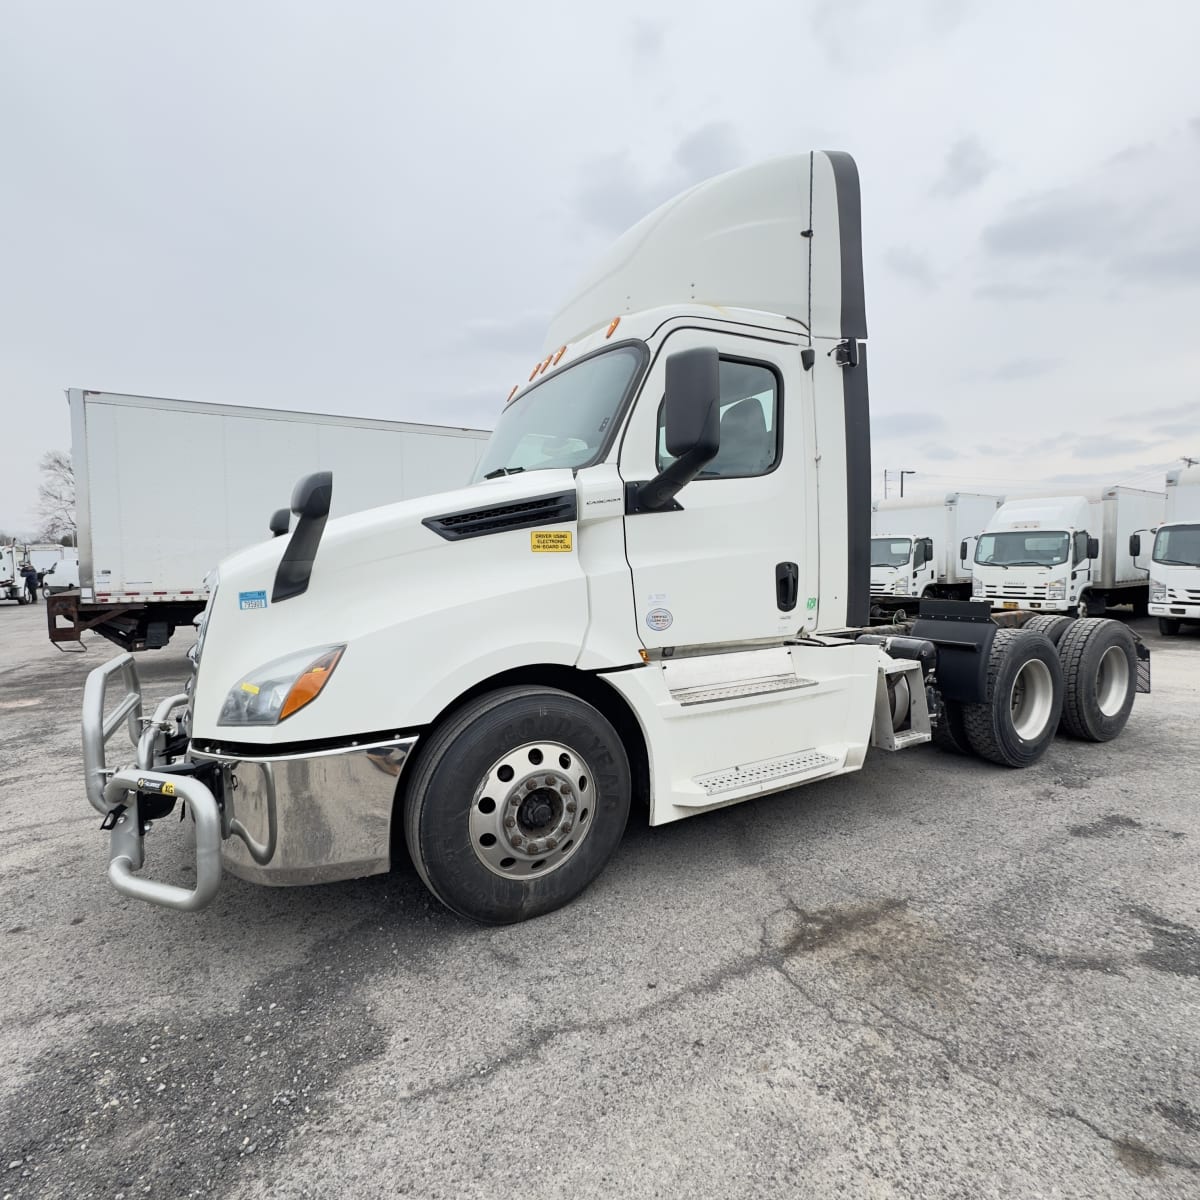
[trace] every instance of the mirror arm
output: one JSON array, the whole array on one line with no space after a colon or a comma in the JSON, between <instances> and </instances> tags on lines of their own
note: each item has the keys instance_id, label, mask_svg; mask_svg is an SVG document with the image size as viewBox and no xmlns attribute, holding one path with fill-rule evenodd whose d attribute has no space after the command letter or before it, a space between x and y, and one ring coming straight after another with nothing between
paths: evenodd
<instances>
[{"instance_id":1,"label":"mirror arm","mask_svg":"<svg viewBox=\"0 0 1200 1200\"><path fill-rule=\"evenodd\" d=\"M697 447L674 461L654 478L644 483L632 485L635 507L631 509L627 506L627 512L667 511L678 510L682 507L673 500L678 492L696 477L699 473L715 456L716 451L709 453L707 447Z\"/></svg>"}]
</instances>

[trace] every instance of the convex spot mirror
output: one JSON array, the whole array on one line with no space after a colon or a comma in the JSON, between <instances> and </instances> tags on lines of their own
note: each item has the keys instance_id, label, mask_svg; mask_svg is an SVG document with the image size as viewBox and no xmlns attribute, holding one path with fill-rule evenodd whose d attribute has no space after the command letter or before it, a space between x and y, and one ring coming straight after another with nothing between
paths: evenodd
<instances>
[{"instance_id":1,"label":"convex spot mirror","mask_svg":"<svg viewBox=\"0 0 1200 1200\"><path fill-rule=\"evenodd\" d=\"M716 455L720 441L720 386L719 355L715 348L696 348L671 354L666 361L663 418L666 452L675 459L654 478L640 488L638 494L639 508L652 510L666 508L677 493L699 473Z\"/></svg>"},{"instance_id":2,"label":"convex spot mirror","mask_svg":"<svg viewBox=\"0 0 1200 1200\"><path fill-rule=\"evenodd\" d=\"M269 530L273 536L278 537L288 533L290 526L291 513L289 509L284 508L274 511L269 523Z\"/></svg>"}]
</instances>

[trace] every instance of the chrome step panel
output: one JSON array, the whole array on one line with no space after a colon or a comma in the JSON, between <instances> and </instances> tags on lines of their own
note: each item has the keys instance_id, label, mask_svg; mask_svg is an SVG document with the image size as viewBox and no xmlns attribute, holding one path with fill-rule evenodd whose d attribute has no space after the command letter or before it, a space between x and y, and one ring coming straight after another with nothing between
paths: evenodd
<instances>
[{"instance_id":1,"label":"chrome step panel","mask_svg":"<svg viewBox=\"0 0 1200 1200\"><path fill-rule=\"evenodd\" d=\"M694 781L709 799L733 792L744 792L748 794L774 787L793 777L799 778L817 771L838 766L840 759L817 749L809 749L745 764L741 764L695 777Z\"/></svg>"},{"instance_id":2,"label":"chrome step panel","mask_svg":"<svg viewBox=\"0 0 1200 1200\"><path fill-rule=\"evenodd\" d=\"M671 697L683 706L743 698L763 694L816 686L817 681L798 677L794 674L783 674L718 685L703 685L679 688L671 692Z\"/></svg>"}]
</instances>

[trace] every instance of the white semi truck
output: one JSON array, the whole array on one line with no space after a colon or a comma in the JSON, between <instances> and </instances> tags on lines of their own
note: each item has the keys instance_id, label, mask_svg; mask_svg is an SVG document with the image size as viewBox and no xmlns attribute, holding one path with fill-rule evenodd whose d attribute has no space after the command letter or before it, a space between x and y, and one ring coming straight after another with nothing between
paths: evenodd
<instances>
[{"instance_id":1,"label":"white semi truck","mask_svg":"<svg viewBox=\"0 0 1200 1200\"><path fill-rule=\"evenodd\" d=\"M48 597L47 616L50 641L78 643L84 630L92 628L128 651L164 647L177 626L189 626L207 602L205 578L218 562L241 547L269 536L267 516L288 496L297 477L321 468L337 471L339 487L335 512L345 514L469 481L488 437L487 431L184 401L72 389L68 390L77 499L79 585ZM146 484L149 475L171 476L185 464L201 464L188 472L187 495L166 500ZM287 508L277 515L286 528Z\"/></svg>"},{"instance_id":2,"label":"white semi truck","mask_svg":"<svg viewBox=\"0 0 1200 1200\"><path fill-rule=\"evenodd\" d=\"M1146 615L1149 593L1148 572L1136 564L1130 550L1130 535L1157 523L1163 514L1163 493L1115 486L1084 493L1008 499L995 513L975 546L972 597L989 602L993 609L1031 610L1041 613L1070 614L1081 617L1102 615L1108 606L1132 604L1135 614Z\"/></svg>"},{"instance_id":3,"label":"white semi truck","mask_svg":"<svg viewBox=\"0 0 1200 1200\"><path fill-rule=\"evenodd\" d=\"M1192 466L1169 471L1166 480L1165 521L1154 530L1149 570L1149 612L1157 617L1160 631L1165 637L1178 635L1182 626L1200 624L1200 467ZM1130 553L1142 561L1145 550L1141 537L1148 531L1142 530L1130 537Z\"/></svg>"},{"instance_id":4,"label":"white semi truck","mask_svg":"<svg viewBox=\"0 0 1200 1200\"><path fill-rule=\"evenodd\" d=\"M21 571L21 566L24 560L21 547L14 545L0 546L0 601L13 601L20 605L28 604L28 593L25 579Z\"/></svg>"},{"instance_id":5,"label":"white semi truck","mask_svg":"<svg viewBox=\"0 0 1200 1200\"><path fill-rule=\"evenodd\" d=\"M873 618L897 621L917 611L921 598L970 600L972 562L968 551L1003 501L1003 496L954 492L940 497L914 496L882 499L873 503L870 588Z\"/></svg>"},{"instance_id":6,"label":"white semi truck","mask_svg":"<svg viewBox=\"0 0 1200 1200\"><path fill-rule=\"evenodd\" d=\"M616 850L635 799L655 826L859 769L871 745L891 752L935 740L1004 765L1023 766L1041 757L1059 729L1093 741L1117 736L1148 679L1148 654L1118 621L1075 621L1056 649L1044 634L1000 626L986 605L931 600L905 635L872 634L868 625L871 474L858 173L848 154L816 152L731 172L688 190L627 232L552 321L543 357L505 406L471 486L333 520L329 509L340 482L325 471L299 481L291 501L298 520L289 537L253 546L223 561L200 626L191 682L143 722L134 656L121 655L89 676L82 705L86 793L109 831L109 879L121 893L179 909L199 909L216 895L224 870L259 883L302 884L387 871L400 836L425 884L450 909L482 923L510 923L550 911L578 896ZM146 830L182 800L195 825L196 879L190 888L152 878L143 871ZM105 740L125 724L136 742L135 762L114 772L105 766Z\"/></svg>"}]
</instances>

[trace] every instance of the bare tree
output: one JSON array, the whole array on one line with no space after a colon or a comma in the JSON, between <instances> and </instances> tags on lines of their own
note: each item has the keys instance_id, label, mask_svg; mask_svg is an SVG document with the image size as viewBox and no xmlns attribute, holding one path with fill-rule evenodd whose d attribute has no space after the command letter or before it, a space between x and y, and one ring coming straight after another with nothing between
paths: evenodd
<instances>
[{"instance_id":1,"label":"bare tree","mask_svg":"<svg viewBox=\"0 0 1200 1200\"><path fill-rule=\"evenodd\" d=\"M39 536L46 540L55 540L65 536L74 544L76 536L75 504L76 498L74 474L70 456L63 451L53 450L45 453L39 464L44 477L39 487L37 511L41 524Z\"/></svg>"}]
</instances>

